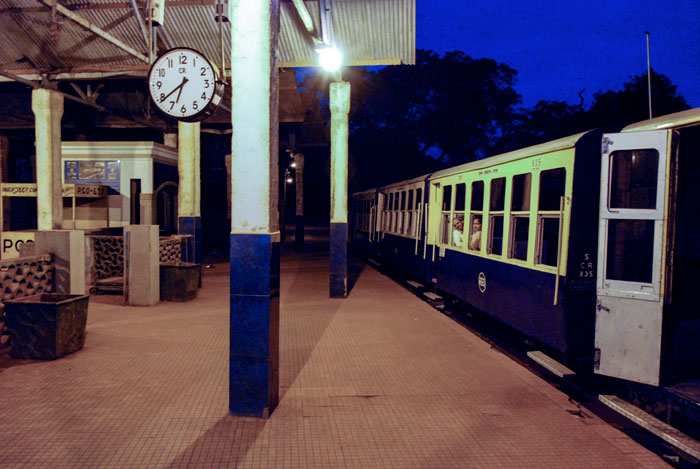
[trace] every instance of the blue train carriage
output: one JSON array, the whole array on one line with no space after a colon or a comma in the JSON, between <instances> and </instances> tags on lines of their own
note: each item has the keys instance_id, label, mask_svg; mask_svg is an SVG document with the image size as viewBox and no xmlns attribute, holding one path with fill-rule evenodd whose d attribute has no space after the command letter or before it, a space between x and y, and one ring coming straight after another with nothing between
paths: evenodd
<instances>
[{"instance_id":1,"label":"blue train carriage","mask_svg":"<svg viewBox=\"0 0 700 469\"><path fill-rule=\"evenodd\" d=\"M430 177L429 244L435 248L429 260L434 267L434 281L439 289L473 306L546 345L550 353L567 364L588 360L588 370L592 359L596 292L595 278L597 253L601 131L590 131L554 141L469 163L435 173Z\"/></svg>"},{"instance_id":2,"label":"blue train carriage","mask_svg":"<svg viewBox=\"0 0 700 469\"><path fill-rule=\"evenodd\" d=\"M379 233L378 232L377 209L377 189L373 188L360 192L353 193L351 201L351 224L350 229L351 237L350 242L352 247L356 254L362 257L375 257L379 254L377 250Z\"/></svg>"},{"instance_id":3,"label":"blue train carriage","mask_svg":"<svg viewBox=\"0 0 700 469\"><path fill-rule=\"evenodd\" d=\"M425 242L428 213L427 209L428 193L428 174L419 177L378 188L379 224L378 228L379 238L379 255L383 262L398 270L425 281L429 274L427 270L429 253Z\"/></svg>"},{"instance_id":4,"label":"blue train carriage","mask_svg":"<svg viewBox=\"0 0 700 469\"><path fill-rule=\"evenodd\" d=\"M618 133L607 133L602 135L600 218L599 222L595 322L595 372L604 375L650 385L668 385L700 377L700 199L697 194L700 177L700 109L695 109L627 126Z\"/></svg>"}]
</instances>

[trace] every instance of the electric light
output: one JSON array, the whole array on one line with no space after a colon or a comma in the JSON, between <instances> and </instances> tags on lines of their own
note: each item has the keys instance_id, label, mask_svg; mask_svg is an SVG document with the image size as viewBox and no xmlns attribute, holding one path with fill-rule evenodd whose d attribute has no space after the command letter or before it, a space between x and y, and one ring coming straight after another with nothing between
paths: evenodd
<instances>
[{"instance_id":1,"label":"electric light","mask_svg":"<svg viewBox=\"0 0 700 469\"><path fill-rule=\"evenodd\" d=\"M319 56L319 63L321 67L325 70L329 72L334 72L340 69L342 62L343 57L339 51L333 47L329 46L325 46L315 49Z\"/></svg>"}]
</instances>

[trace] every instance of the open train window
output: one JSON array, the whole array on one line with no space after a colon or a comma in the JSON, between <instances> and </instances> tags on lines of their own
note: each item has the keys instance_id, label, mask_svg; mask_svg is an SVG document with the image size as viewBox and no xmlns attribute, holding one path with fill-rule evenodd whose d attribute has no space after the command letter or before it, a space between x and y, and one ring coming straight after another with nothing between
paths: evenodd
<instances>
[{"instance_id":1,"label":"open train window","mask_svg":"<svg viewBox=\"0 0 700 469\"><path fill-rule=\"evenodd\" d=\"M404 234L412 235L413 230L412 226L413 224L413 218L414 196L414 190L410 189L407 193L408 198L407 201L406 211L404 215L405 219L404 228Z\"/></svg>"},{"instance_id":2,"label":"open train window","mask_svg":"<svg viewBox=\"0 0 700 469\"><path fill-rule=\"evenodd\" d=\"M511 203L510 240L508 257L521 260L527 260L529 236L530 205L531 191L531 173L525 173L513 177L513 185Z\"/></svg>"},{"instance_id":3,"label":"open train window","mask_svg":"<svg viewBox=\"0 0 700 469\"><path fill-rule=\"evenodd\" d=\"M643 149L641 150L627 150L615 151L610 155L611 161L610 195L609 202L609 208L628 209L656 209L656 203L659 154L656 149Z\"/></svg>"},{"instance_id":4,"label":"open train window","mask_svg":"<svg viewBox=\"0 0 700 469\"><path fill-rule=\"evenodd\" d=\"M472 183L471 192L470 214L469 221L469 236L468 249L474 251L481 251L481 235L483 220L484 190L484 181L476 181Z\"/></svg>"},{"instance_id":5,"label":"open train window","mask_svg":"<svg viewBox=\"0 0 700 469\"><path fill-rule=\"evenodd\" d=\"M550 170L542 171L540 175L540 185L538 206L536 263L556 267L558 263L562 200L565 194L566 172L565 168L558 168Z\"/></svg>"},{"instance_id":6,"label":"open train window","mask_svg":"<svg viewBox=\"0 0 700 469\"><path fill-rule=\"evenodd\" d=\"M415 206L413 218L412 231L413 236L420 236L420 228L422 221L421 217L422 195L422 189L418 188L415 192Z\"/></svg>"},{"instance_id":7,"label":"open train window","mask_svg":"<svg viewBox=\"0 0 700 469\"><path fill-rule=\"evenodd\" d=\"M455 198L455 209L452 218L452 245L459 248L463 247L464 231L464 222L466 202L466 183L461 183L456 185Z\"/></svg>"},{"instance_id":8,"label":"open train window","mask_svg":"<svg viewBox=\"0 0 700 469\"><path fill-rule=\"evenodd\" d=\"M502 255L505 198L506 178L492 179L490 187L489 220L489 233L487 251L489 254Z\"/></svg>"},{"instance_id":9,"label":"open train window","mask_svg":"<svg viewBox=\"0 0 700 469\"><path fill-rule=\"evenodd\" d=\"M398 232L397 227L398 223L399 205L400 198L400 194L397 190L397 192L393 193L394 203L393 202L392 221L391 232L396 233Z\"/></svg>"},{"instance_id":10,"label":"open train window","mask_svg":"<svg viewBox=\"0 0 700 469\"><path fill-rule=\"evenodd\" d=\"M449 244L450 236L450 216L452 197L452 185L443 187L442 208L441 222L440 237L440 244Z\"/></svg>"}]
</instances>

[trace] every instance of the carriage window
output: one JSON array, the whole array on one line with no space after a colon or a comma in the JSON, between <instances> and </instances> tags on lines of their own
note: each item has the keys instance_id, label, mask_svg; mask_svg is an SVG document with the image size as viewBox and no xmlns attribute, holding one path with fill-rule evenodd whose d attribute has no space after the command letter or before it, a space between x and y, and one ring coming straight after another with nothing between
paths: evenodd
<instances>
[{"instance_id":1,"label":"carriage window","mask_svg":"<svg viewBox=\"0 0 700 469\"><path fill-rule=\"evenodd\" d=\"M560 199L565 193L565 184L566 172L564 168L558 168L552 170L542 171L540 175L540 187L539 202L538 206L540 211L560 211Z\"/></svg>"},{"instance_id":2,"label":"carriage window","mask_svg":"<svg viewBox=\"0 0 700 469\"><path fill-rule=\"evenodd\" d=\"M466 183L456 184L455 212L452 217L452 226L453 232L452 241L452 245L456 247L463 247L464 227L464 218L465 214L464 212L466 204Z\"/></svg>"},{"instance_id":3,"label":"carriage window","mask_svg":"<svg viewBox=\"0 0 700 469\"><path fill-rule=\"evenodd\" d=\"M481 251L481 235L483 219L484 191L484 181L476 181L472 183L472 188L469 223L469 234L468 249L474 251Z\"/></svg>"},{"instance_id":4,"label":"carriage window","mask_svg":"<svg viewBox=\"0 0 700 469\"><path fill-rule=\"evenodd\" d=\"M422 224L421 213L420 211L422 203L422 189L418 188L416 191L414 218L413 229L412 233L416 236L420 236L420 229Z\"/></svg>"},{"instance_id":5,"label":"carriage window","mask_svg":"<svg viewBox=\"0 0 700 469\"><path fill-rule=\"evenodd\" d=\"M558 253L559 231L560 220L558 216L540 217L538 253L538 264L542 264L557 267Z\"/></svg>"},{"instance_id":6,"label":"carriage window","mask_svg":"<svg viewBox=\"0 0 700 469\"><path fill-rule=\"evenodd\" d=\"M471 210L479 211L483 210L484 183L483 181L482 181L476 181L472 183L471 205L470 206Z\"/></svg>"},{"instance_id":7,"label":"carriage window","mask_svg":"<svg viewBox=\"0 0 700 469\"><path fill-rule=\"evenodd\" d=\"M606 273L606 279L615 280L652 283L653 260L654 220L609 220L608 231L607 264Z\"/></svg>"},{"instance_id":8,"label":"carriage window","mask_svg":"<svg viewBox=\"0 0 700 469\"><path fill-rule=\"evenodd\" d=\"M647 209L656 209L657 184L659 155L656 149L645 149L643 150L632 150L614 151L611 155L610 208Z\"/></svg>"},{"instance_id":9,"label":"carriage window","mask_svg":"<svg viewBox=\"0 0 700 469\"><path fill-rule=\"evenodd\" d=\"M530 173L513 176L513 187L511 209L513 211L530 211L531 175Z\"/></svg>"},{"instance_id":10,"label":"carriage window","mask_svg":"<svg viewBox=\"0 0 700 469\"><path fill-rule=\"evenodd\" d=\"M449 244L450 236L450 231L451 223L450 216L451 204L452 190L452 186L444 186L443 189L442 209L441 224L441 233L440 242L443 244Z\"/></svg>"},{"instance_id":11,"label":"carriage window","mask_svg":"<svg viewBox=\"0 0 700 469\"><path fill-rule=\"evenodd\" d=\"M504 211L505 187L505 177L494 179L491 181L490 206L490 211Z\"/></svg>"},{"instance_id":12,"label":"carriage window","mask_svg":"<svg viewBox=\"0 0 700 469\"><path fill-rule=\"evenodd\" d=\"M400 193L396 191L393 195L394 200L393 207L391 232L396 233L397 231L398 217L399 211Z\"/></svg>"},{"instance_id":13,"label":"carriage window","mask_svg":"<svg viewBox=\"0 0 700 469\"><path fill-rule=\"evenodd\" d=\"M513 233L510 257L516 259L527 260L527 256L529 232L529 216L514 216L512 219L511 232Z\"/></svg>"},{"instance_id":14,"label":"carriage window","mask_svg":"<svg viewBox=\"0 0 700 469\"><path fill-rule=\"evenodd\" d=\"M498 178L491 181L490 190L490 201L489 205L490 209L489 218L489 234L487 252L491 254L502 255L503 235L504 209L505 197L505 192L506 178Z\"/></svg>"},{"instance_id":15,"label":"carriage window","mask_svg":"<svg viewBox=\"0 0 700 469\"><path fill-rule=\"evenodd\" d=\"M556 267L558 262L559 247L560 215L562 200L565 194L566 168L558 168L540 172L540 189L538 207L538 217L536 257L536 263Z\"/></svg>"},{"instance_id":16,"label":"carriage window","mask_svg":"<svg viewBox=\"0 0 700 469\"><path fill-rule=\"evenodd\" d=\"M414 191L410 189L407 193L408 197L406 211L404 217L406 218L405 227L404 233L410 235L414 232L412 227L413 223Z\"/></svg>"}]
</instances>

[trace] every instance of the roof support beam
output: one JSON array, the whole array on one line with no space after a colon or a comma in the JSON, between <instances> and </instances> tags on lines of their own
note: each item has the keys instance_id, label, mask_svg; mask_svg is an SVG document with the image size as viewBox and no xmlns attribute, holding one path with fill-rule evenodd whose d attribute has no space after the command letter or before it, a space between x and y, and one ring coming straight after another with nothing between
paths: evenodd
<instances>
[{"instance_id":1,"label":"roof support beam","mask_svg":"<svg viewBox=\"0 0 700 469\"><path fill-rule=\"evenodd\" d=\"M57 0L36 0L49 7L53 8L55 7L57 12L86 29L92 32L102 38L133 56L146 63L150 63L149 58L129 46L120 40L91 23L89 21L74 13L59 4Z\"/></svg>"}]
</instances>

